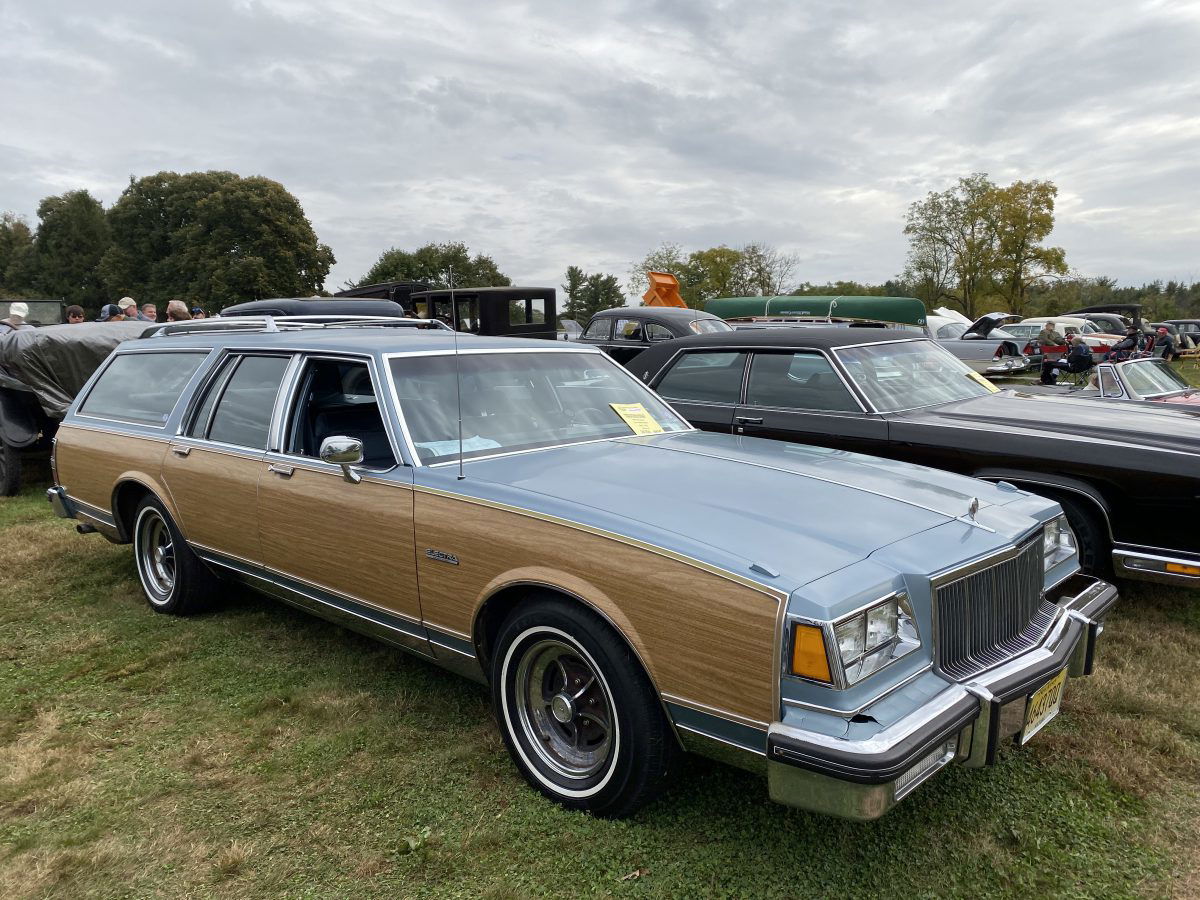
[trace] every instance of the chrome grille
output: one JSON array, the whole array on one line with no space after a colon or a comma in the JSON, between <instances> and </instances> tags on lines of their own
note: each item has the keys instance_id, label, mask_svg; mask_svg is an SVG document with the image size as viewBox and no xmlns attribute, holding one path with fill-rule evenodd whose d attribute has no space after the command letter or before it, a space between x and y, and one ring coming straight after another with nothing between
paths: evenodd
<instances>
[{"instance_id":1,"label":"chrome grille","mask_svg":"<svg viewBox=\"0 0 1200 900\"><path fill-rule=\"evenodd\" d=\"M936 583L933 592L937 655L941 669L954 679L962 680L993 667L1036 645L1052 624L1057 607L1043 598L1043 548L1040 536L1021 547L1015 556L957 578L951 573L948 581Z\"/></svg>"}]
</instances>

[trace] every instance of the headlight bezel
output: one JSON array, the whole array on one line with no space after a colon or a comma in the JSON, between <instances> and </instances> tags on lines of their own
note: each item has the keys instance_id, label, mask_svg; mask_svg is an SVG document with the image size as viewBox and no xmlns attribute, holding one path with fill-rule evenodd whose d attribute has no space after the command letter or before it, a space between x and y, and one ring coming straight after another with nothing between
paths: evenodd
<instances>
[{"instance_id":1,"label":"headlight bezel","mask_svg":"<svg viewBox=\"0 0 1200 900\"><path fill-rule=\"evenodd\" d=\"M1046 521L1042 528L1043 572L1047 574L1056 567L1078 556L1078 539L1064 513Z\"/></svg>"},{"instance_id":2,"label":"headlight bezel","mask_svg":"<svg viewBox=\"0 0 1200 900\"><path fill-rule=\"evenodd\" d=\"M796 672L791 664L783 672L789 677L837 689L847 689L921 648L921 636L907 591L902 589L890 592L836 619L824 621L791 617L788 633L788 649L795 646L797 626L820 627L824 637L826 656L831 677L829 681ZM882 619L883 629L872 638L870 626L873 616L877 627Z\"/></svg>"}]
</instances>

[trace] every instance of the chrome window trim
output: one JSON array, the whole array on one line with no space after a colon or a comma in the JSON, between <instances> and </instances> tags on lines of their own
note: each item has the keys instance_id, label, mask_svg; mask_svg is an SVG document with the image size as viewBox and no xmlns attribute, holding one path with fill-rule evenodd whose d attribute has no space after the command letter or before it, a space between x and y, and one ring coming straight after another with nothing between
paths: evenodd
<instances>
[{"instance_id":1,"label":"chrome window trim","mask_svg":"<svg viewBox=\"0 0 1200 900\"><path fill-rule=\"evenodd\" d=\"M135 431L102 427L76 421L77 416L62 422L59 428L76 428L82 430L125 437L132 437L154 442L169 443L173 439L156 434L145 434ZM115 421L106 419L98 421Z\"/></svg>"},{"instance_id":2,"label":"chrome window trim","mask_svg":"<svg viewBox=\"0 0 1200 900\"><path fill-rule=\"evenodd\" d=\"M421 460L407 424L397 390L393 371L390 364L392 359L413 357L529 353L577 353L590 354L601 358L637 385L639 390L647 391L661 402L683 427L673 433L684 433L697 430L683 417L672 408L668 402L624 367L618 364L602 351L593 347L559 347L552 346L545 348L508 348L456 351L452 348L443 350L429 351L394 352L381 354L389 393L388 401L391 405L400 424L404 440L404 445L409 451L412 468L428 468L439 467L448 463L458 465L459 459L448 460L433 464L426 464ZM464 464L478 460L578 445L584 443L597 443L610 440L618 440L638 435L621 435L613 437L571 442L542 447L510 451L462 460Z\"/></svg>"},{"instance_id":3,"label":"chrome window trim","mask_svg":"<svg viewBox=\"0 0 1200 900\"><path fill-rule=\"evenodd\" d=\"M240 445L231 444L186 436L180 436L170 442L174 445L190 447L196 449L245 459L261 460L265 457L267 450L253 450ZM213 552L225 552L215 550Z\"/></svg>"},{"instance_id":4,"label":"chrome window trim","mask_svg":"<svg viewBox=\"0 0 1200 900\"><path fill-rule=\"evenodd\" d=\"M321 461L315 458L288 452L284 449L287 424L295 410L301 378L307 362L311 360L358 363L365 363L375 392L377 406L383 422L395 463L391 466L378 470L368 469L363 471L390 471L398 466L409 466L397 437L386 401L379 388L390 386L379 374L375 355L370 353L336 352L313 352L299 351L290 382L285 379L286 393L282 390L279 396L286 399L281 408L274 441L269 451L292 460ZM340 467L332 467L340 473Z\"/></svg>"},{"instance_id":5,"label":"chrome window trim","mask_svg":"<svg viewBox=\"0 0 1200 900\"><path fill-rule=\"evenodd\" d=\"M181 400L196 374L204 365L203 359L176 397L167 420L158 425L138 420L107 416L98 416L81 412L106 372L118 358L137 353L188 353L209 355L212 348L178 347L167 348L145 347L138 346L122 350L118 348L106 359L93 375L83 391L72 403L76 411L71 419L82 418L91 420L139 426L166 433L170 416L178 409Z\"/></svg>"}]
</instances>

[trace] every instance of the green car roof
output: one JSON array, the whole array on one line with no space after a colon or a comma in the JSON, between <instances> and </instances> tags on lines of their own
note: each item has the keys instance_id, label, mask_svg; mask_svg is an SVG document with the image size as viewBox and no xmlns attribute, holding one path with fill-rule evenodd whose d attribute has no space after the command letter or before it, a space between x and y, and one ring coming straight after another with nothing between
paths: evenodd
<instances>
[{"instance_id":1,"label":"green car roof","mask_svg":"<svg viewBox=\"0 0 1200 900\"><path fill-rule=\"evenodd\" d=\"M924 326L926 321L926 310L923 302L916 298L869 296L818 296L782 295L770 296L715 298L705 304L705 310L723 319L759 317L789 317L845 319Z\"/></svg>"}]
</instances>

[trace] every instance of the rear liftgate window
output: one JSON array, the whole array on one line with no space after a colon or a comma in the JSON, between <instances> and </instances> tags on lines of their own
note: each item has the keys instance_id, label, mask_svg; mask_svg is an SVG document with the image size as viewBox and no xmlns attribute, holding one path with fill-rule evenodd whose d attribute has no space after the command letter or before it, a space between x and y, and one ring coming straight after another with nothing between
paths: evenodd
<instances>
[{"instance_id":1,"label":"rear liftgate window","mask_svg":"<svg viewBox=\"0 0 1200 900\"><path fill-rule=\"evenodd\" d=\"M208 351L189 352L143 352L122 354L115 357L102 374L78 411L82 415L131 422L160 427L165 424L185 386L207 355Z\"/></svg>"}]
</instances>

